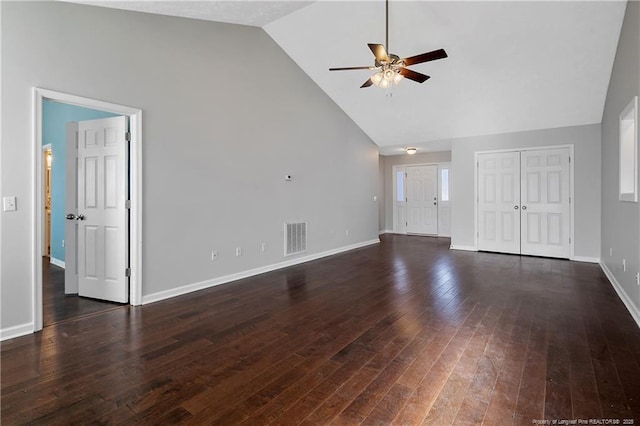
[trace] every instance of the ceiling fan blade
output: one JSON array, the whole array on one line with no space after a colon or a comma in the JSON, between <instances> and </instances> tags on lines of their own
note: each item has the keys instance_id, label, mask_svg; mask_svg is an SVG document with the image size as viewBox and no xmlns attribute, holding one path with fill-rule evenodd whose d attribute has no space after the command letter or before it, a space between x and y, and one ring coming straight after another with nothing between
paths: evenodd
<instances>
[{"instance_id":1,"label":"ceiling fan blade","mask_svg":"<svg viewBox=\"0 0 640 426\"><path fill-rule=\"evenodd\" d=\"M444 49L440 49L429 52L402 59L406 67L407 66L422 63L435 60L442 59L448 57L448 56Z\"/></svg>"},{"instance_id":2,"label":"ceiling fan blade","mask_svg":"<svg viewBox=\"0 0 640 426\"><path fill-rule=\"evenodd\" d=\"M388 55L384 46L380 44L370 44L372 43L368 44L368 45L371 50L376 58L377 61L381 61L390 62Z\"/></svg>"},{"instance_id":3,"label":"ceiling fan blade","mask_svg":"<svg viewBox=\"0 0 640 426\"><path fill-rule=\"evenodd\" d=\"M364 88L369 87L374 84L370 77L366 82L361 85L360 88Z\"/></svg>"},{"instance_id":4,"label":"ceiling fan blade","mask_svg":"<svg viewBox=\"0 0 640 426\"><path fill-rule=\"evenodd\" d=\"M357 67L348 67L334 68L330 68L329 71L333 71L352 70L357 70L372 69L376 69L375 67L367 66L361 66Z\"/></svg>"},{"instance_id":5,"label":"ceiling fan blade","mask_svg":"<svg viewBox=\"0 0 640 426\"><path fill-rule=\"evenodd\" d=\"M430 76L419 73L406 68L401 68L398 72L408 79L415 81L419 83L423 83L425 81L430 78Z\"/></svg>"}]
</instances>

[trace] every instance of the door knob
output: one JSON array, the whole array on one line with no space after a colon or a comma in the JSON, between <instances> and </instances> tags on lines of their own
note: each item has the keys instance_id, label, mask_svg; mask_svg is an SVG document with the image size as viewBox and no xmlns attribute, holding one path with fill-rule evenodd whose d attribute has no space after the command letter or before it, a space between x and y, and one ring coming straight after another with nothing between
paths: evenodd
<instances>
[{"instance_id":1,"label":"door knob","mask_svg":"<svg viewBox=\"0 0 640 426\"><path fill-rule=\"evenodd\" d=\"M435 203L434 201L433 205L437 205L436 201Z\"/></svg>"},{"instance_id":2,"label":"door knob","mask_svg":"<svg viewBox=\"0 0 640 426\"><path fill-rule=\"evenodd\" d=\"M515 205L517 206L514 206L514 209L517 210L519 209L519 206Z\"/></svg>"},{"instance_id":3,"label":"door knob","mask_svg":"<svg viewBox=\"0 0 640 426\"><path fill-rule=\"evenodd\" d=\"M76 218L75 214L71 213L70 213L65 216L65 218L68 220L72 220L76 219Z\"/></svg>"},{"instance_id":4,"label":"door knob","mask_svg":"<svg viewBox=\"0 0 640 426\"><path fill-rule=\"evenodd\" d=\"M528 208L526 206L522 206L522 210L526 210Z\"/></svg>"},{"instance_id":5,"label":"door knob","mask_svg":"<svg viewBox=\"0 0 640 426\"><path fill-rule=\"evenodd\" d=\"M81 214L79 214L78 216L77 214L76 220L83 221L85 218L85 216Z\"/></svg>"}]
</instances>

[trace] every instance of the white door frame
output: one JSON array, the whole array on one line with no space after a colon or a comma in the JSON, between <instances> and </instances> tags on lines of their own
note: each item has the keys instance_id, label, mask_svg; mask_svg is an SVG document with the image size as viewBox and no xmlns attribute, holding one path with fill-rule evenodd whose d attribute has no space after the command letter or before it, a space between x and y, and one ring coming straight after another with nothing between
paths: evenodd
<instances>
[{"instance_id":1,"label":"white door frame","mask_svg":"<svg viewBox=\"0 0 640 426\"><path fill-rule=\"evenodd\" d=\"M520 148L516 147L507 149L476 151L474 154L474 239L474 247L477 252L478 248L478 233L479 229L478 216L478 164L479 160L478 156L482 154L508 152L516 152L542 150L560 148L569 148L570 161L569 165L570 193L570 255L569 260L575 260L574 249L575 244L574 231L575 220L574 217L575 194L574 185L574 166L575 160L573 144L564 144L562 145L553 145L529 147L524 147Z\"/></svg>"},{"instance_id":2,"label":"white door frame","mask_svg":"<svg viewBox=\"0 0 640 426\"><path fill-rule=\"evenodd\" d=\"M129 295L130 305L140 305L142 301L142 148L142 109L134 108L110 103L41 88L33 88L33 153L31 166L34 185L33 191L32 246L33 244L32 275L33 316L34 332L43 329L42 271L42 254L43 194L42 145L42 108L43 100L48 99L68 104L129 116L131 138L130 147L130 175L129 179L131 207L130 212L130 264L131 270Z\"/></svg>"}]
</instances>

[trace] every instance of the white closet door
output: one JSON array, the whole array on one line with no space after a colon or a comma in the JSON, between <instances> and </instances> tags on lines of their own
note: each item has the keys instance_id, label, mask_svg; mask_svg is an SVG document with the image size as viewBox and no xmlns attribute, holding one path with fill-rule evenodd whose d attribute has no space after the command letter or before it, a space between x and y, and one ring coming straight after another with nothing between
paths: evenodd
<instances>
[{"instance_id":1,"label":"white closet door","mask_svg":"<svg viewBox=\"0 0 640 426\"><path fill-rule=\"evenodd\" d=\"M438 233L438 220L437 197L438 182L437 169L435 164L430 166L412 166L406 168L406 206L407 222L406 233L434 235Z\"/></svg>"},{"instance_id":2,"label":"white closet door","mask_svg":"<svg viewBox=\"0 0 640 426\"><path fill-rule=\"evenodd\" d=\"M504 152L502 153L488 153L478 155L478 248L481 250L520 254L520 152Z\"/></svg>"},{"instance_id":3,"label":"white closet door","mask_svg":"<svg viewBox=\"0 0 640 426\"><path fill-rule=\"evenodd\" d=\"M566 258L570 257L570 207L569 148L558 148L555 149L523 151L521 155L522 178L521 185L521 254Z\"/></svg>"}]
</instances>

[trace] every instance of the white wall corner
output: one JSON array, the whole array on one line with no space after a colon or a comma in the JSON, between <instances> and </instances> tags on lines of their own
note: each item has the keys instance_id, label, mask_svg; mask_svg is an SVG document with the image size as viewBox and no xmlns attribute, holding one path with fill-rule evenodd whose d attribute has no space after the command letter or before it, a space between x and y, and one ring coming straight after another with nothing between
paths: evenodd
<instances>
[{"instance_id":1,"label":"white wall corner","mask_svg":"<svg viewBox=\"0 0 640 426\"><path fill-rule=\"evenodd\" d=\"M640 327L640 309L636 307L631 299L624 290L617 280L613 274L607 267L604 262L600 261L599 263L604 273L612 285L614 289L639 327Z\"/></svg>"},{"instance_id":2,"label":"white wall corner","mask_svg":"<svg viewBox=\"0 0 640 426\"><path fill-rule=\"evenodd\" d=\"M450 247L451 250L470 251L478 251L477 247L473 246L457 245L451 244Z\"/></svg>"},{"instance_id":3,"label":"white wall corner","mask_svg":"<svg viewBox=\"0 0 640 426\"><path fill-rule=\"evenodd\" d=\"M379 231L379 235L385 234L389 234L393 233L393 230L385 229L386 230L381 230Z\"/></svg>"},{"instance_id":4,"label":"white wall corner","mask_svg":"<svg viewBox=\"0 0 640 426\"><path fill-rule=\"evenodd\" d=\"M286 261L236 273L212 279L190 284L167 290L142 296L142 305L164 300L196 291L246 278L300 264L326 257L379 243L381 241L377 238L375 239L366 241L310 255L291 259Z\"/></svg>"},{"instance_id":5,"label":"white wall corner","mask_svg":"<svg viewBox=\"0 0 640 426\"><path fill-rule=\"evenodd\" d=\"M0 341L2 341L22 336L30 334L34 332L34 323L27 323L11 327L5 328L0 329Z\"/></svg>"}]
</instances>

